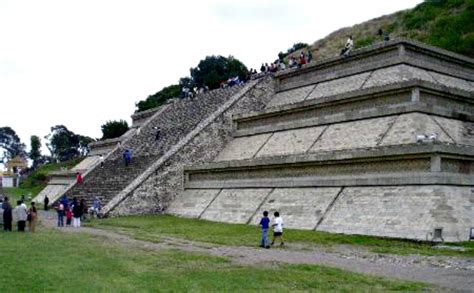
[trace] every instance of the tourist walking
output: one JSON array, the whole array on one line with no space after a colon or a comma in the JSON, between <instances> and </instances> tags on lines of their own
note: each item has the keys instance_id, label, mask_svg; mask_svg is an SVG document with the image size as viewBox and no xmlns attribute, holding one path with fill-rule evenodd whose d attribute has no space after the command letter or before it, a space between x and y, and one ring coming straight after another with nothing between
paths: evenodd
<instances>
[{"instance_id":1,"label":"tourist walking","mask_svg":"<svg viewBox=\"0 0 474 293\"><path fill-rule=\"evenodd\" d=\"M270 248L270 246L268 244L268 230L269 228L270 220L268 217L268 211L265 211L264 210L262 219L260 221L259 226L261 227L262 233L260 245L260 247L265 248Z\"/></svg>"},{"instance_id":2,"label":"tourist walking","mask_svg":"<svg viewBox=\"0 0 474 293\"><path fill-rule=\"evenodd\" d=\"M81 224L81 219L83 208L78 202L76 198L73 203L72 211L73 215L73 227L76 228L80 228Z\"/></svg>"},{"instance_id":3,"label":"tourist walking","mask_svg":"<svg viewBox=\"0 0 474 293\"><path fill-rule=\"evenodd\" d=\"M44 210L47 211L48 211L49 199L47 195L46 195L44 199Z\"/></svg>"},{"instance_id":4,"label":"tourist walking","mask_svg":"<svg viewBox=\"0 0 474 293\"><path fill-rule=\"evenodd\" d=\"M104 158L102 154L99 156L100 166L102 169L104 166Z\"/></svg>"},{"instance_id":5,"label":"tourist walking","mask_svg":"<svg viewBox=\"0 0 474 293\"><path fill-rule=\"evenodd\" d=\"M34 233L35 231L37 220L38 216L37 211L35 204L35 202L31 202L31 206L28 212L27 221L28 219L28 228L29 232Z\"/></svg>"},{"instance_id":6,"label":"tourist walking","mask_svg":"<svg viewBox=\"0 0 474 293\"><path fill-rule=\"evenodd\" d=\"M2 204L3 214L3 219L4 231L12 231L12 217L13 219L12 211L12 207L9 201L9 198L5 196L4 201Z\"/></svg>"},{"instance_id":7,"label":"tourist walking","mask_svg":"<svg viewBox=\"0 0 474 293\"><path fill-rule=\"evenodd\" d=\"M80 172L76 172L76 183L80 185L81 184L83 184L83 180L82 176Z\"/></svg>"},{"instance_id":8,"label":"tourist walking","mask_svg":"<svg viewBox=\"0 0 474 293\"><path fill-rule=\"evenodd\" d=\"M127 166L129 165L131 161L132 155L131 151L128 149L127 148L123 154L123 159L126 167Z\"/></svg>"},{"instance_id":9,"label":"tourist walking","mask_svg":"<svg viewBox=\"0 0 474 293\"><path fill-rule=\"evenodd\" d=\"M97 215L95 216L99 215L101 208L101 203L100 199L96 196L93 201L93 207L92 205L93 214Z\"/></svg>"},{"instance_id":10,"label":"tourist walking","mask_svg":"<svg viewBox=\"0 0 474 293\"><path fill-rule=\"evenodd\" d=\"M24 232L27 218L27 211L26 207L21 200L17 200L17 205L14 210L15 217L17 221L17 228L19 232Z\"/></svg>"},{"instance_id":11,"label":"tourist walking","mask_svg":"<svg viewBox=\"0 0 474 293\"><path fill-rule=\"evenodd\" d=\"M278 239L280 241L280 245L282 246L284 245L283 232L283 220L280 216L279 212L275 212L274 215L273 224L272 222L273 232L273 239L271 245L274 245L276 240Z\"/></svg>"}]
</instances>

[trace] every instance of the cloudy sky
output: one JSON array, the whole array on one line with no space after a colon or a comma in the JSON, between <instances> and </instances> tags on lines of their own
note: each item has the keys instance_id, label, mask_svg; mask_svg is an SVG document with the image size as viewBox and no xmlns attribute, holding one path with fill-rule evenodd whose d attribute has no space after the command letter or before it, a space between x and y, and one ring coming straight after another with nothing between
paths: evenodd
<instances>
[{"instance_id":1,"label":"cloudy sky","mask_svg":"<svg viewBox=\"0 0 474 293\"><path fill-rule=\"evenodd\" d=\"M248 67L258 67L262 61L274 60L279 51L284 51L296 42L312 43L337 29L400 10L414 7L422 0L398 0L360 1L343 0L322 1L306 0L295 1L275 0L205 0L201 1L89 0L29 0L0 0L0 126L10 126L19 134L23 142L29 145L29 136L36 135L42 137L49 133L51 126L62 124L77 133L97 138L101 136L100 125L109 120L125 119L130 123L130 116L134 111L136 102L189 74L189 68L195 65L207 55L232 55L244 62Z\"/></svg>"}]
</instances>

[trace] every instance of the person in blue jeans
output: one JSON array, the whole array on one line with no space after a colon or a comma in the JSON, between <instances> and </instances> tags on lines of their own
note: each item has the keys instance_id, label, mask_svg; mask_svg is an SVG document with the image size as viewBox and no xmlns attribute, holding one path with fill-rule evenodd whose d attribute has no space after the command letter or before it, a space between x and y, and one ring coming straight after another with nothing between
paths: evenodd
<instances>
[{"instance_id":1,"label":"person in blue jeans","mask_svg":"<svg viewBox=\"0 0 474 293\"><path fill-rule=\"evenodd\" d=\"M260 221L259 226L261 227L262 231L262 235L261 240L260 247L269 249L270 247L268 244L268 232L270 220L268 217L268 211L264 211L263 213L263 217Z\"/></svg>"},{"instance_id":2,"label":"person in blue jeans","mask_svg":"<svg viewBox=\"0 0 474 293\"><path fill-rule=\"evenodd\" d=\"M57 207L58 227L63 227L64 225L64 216L65 208L63 204L61 203L59 203L59 205Z\"/></svg>"}]
</instances>

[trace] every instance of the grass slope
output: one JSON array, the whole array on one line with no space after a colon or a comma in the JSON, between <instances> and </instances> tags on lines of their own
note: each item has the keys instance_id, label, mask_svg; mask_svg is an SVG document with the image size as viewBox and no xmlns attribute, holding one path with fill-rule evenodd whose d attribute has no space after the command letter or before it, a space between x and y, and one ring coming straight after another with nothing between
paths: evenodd
<instances>
[{"instance_id":1,"label":"grass slope","mask_svg":"<svg viewBox=\"0 0 474 293\"><path fill-rule=\"evenodd\" d=\"M231 263L227 258L215 257L177 251L149 251L121 246L103 239L83 234L68 234L40 228L36 234L4 233L0 242L0 258L2 262L2 273L0 279L0 292L31 292L54 291L88 292L171 291L262 291L268 289L283 291L343 291L348 292L395 291L422 291L430 287L425 284L391 280L347 272L337 269L313 265L293 265L271 264L260 266L242 266Z\"/></svg>"},{"instance_id":2,"label":"grass slope","mask_svg":"<svg viewBox=\"0 0 474 293\"><path fill-rule=\"evenodd\" d=\"M315 59L322 59L337 55L347 39L348 35L353 35L356 49L362 47L370 45L373 43L382 41L381 37L377 35L379 29L390 33L391 37L406 37L474 58L474 0L426 0L412 9L410 9L379 17L350 27L342 28L315 42L311 47L312 52Z\"/></svg>"},{"instance_id":3,"label":"grass slope","mask_svg":"<svg viewBox=\"0 0 474 293\"><path fill-rule=\"evenodd\" d=\"M161 237L167 236L217 244L244 246L257 246L260 235L259 229L254 226L238 224L228 224L195 219L188 219L165 215L160 216L133 216L121 217L92 221L88 225L98 228L110 229L123 232L138 239L159 242ZM474 242L469 242L451 245L464 247L466 251L459 251L436 249L431 245L427 243L380 238L360 235L348 235L319 232L305 230L285 229L285 237L288 242L315 245L323 245L328 246L341 244L363 246L374 252L381 253L389 253L403 255L413 254L430 255L450 255L474 257Z\"/></svg>"}]
</instances>

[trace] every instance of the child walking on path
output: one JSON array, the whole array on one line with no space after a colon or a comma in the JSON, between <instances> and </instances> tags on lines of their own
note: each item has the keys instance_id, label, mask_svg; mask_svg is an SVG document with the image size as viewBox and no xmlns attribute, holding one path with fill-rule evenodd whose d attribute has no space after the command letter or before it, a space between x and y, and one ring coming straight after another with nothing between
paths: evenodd
<instances>
[{"instance_id":1,"label":"child walking on path","mask_svg":"<svg viewBox=\"0 0 474 293\"><path fill-rule=\"evenodd\" d=\"M279 214L279 212L275 212L272 226L273 228L273 239L271 245L273 245L275 244L275 240L278 239L280 240L280 245L282 246L284 245L283 232L283 221Z\"/></svg>"},{"instance_id":2,"label":"child walking on path","mask_svg":"<svg viewBox=\"0 0 474 293\"><path fill-rule=\"evenodd\" d=\"M262 235L260 245L260 247L269 248L271 247L268 244L268 232L270 220L268 217L268 211L264 211L263 213L263 217L260 221L259 226L261 227L262 231Z\"/></svg>"}]
</instances>

